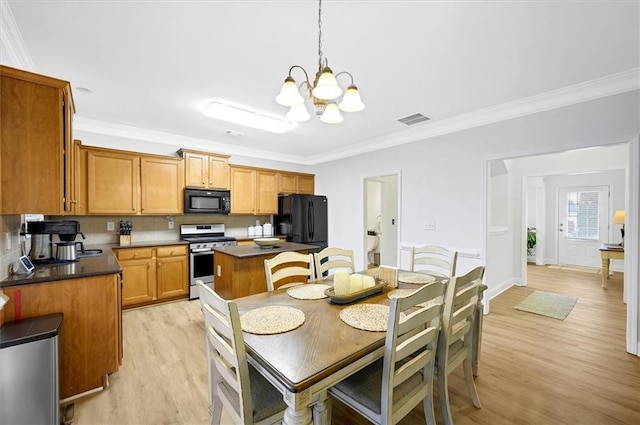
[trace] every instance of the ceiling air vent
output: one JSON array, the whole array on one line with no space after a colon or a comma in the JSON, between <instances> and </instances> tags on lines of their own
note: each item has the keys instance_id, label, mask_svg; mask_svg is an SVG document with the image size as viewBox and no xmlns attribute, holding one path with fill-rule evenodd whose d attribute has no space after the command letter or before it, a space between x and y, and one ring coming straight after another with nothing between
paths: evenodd
<instances>
[{"instance_id":1,"label":"ceiling air vent","mask_svg":"<svg viewBox=\"0 0 640 425\"><path fill-rule=\"evenodd\" d=\"M430 120L430 118L420 113L416 113L399 119L396 121L398 121L409 126L422 122Z\"/></svg>"}]
</instances>

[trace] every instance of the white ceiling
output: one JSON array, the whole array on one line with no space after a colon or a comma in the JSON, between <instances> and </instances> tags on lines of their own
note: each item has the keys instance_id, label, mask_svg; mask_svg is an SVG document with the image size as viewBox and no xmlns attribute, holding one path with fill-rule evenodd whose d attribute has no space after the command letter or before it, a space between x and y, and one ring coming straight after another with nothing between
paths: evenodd
<instances>
[{"instance_id":1,"label":"white ceiling","mask_svg":"<svg viewBox=\"0 0 640 425\"><path fill-rule=\"evenodd\" d=\"M124 135L143 129L167 134L147 133L162 143L171 143L172 135L184 137L186 146L224 153L239 153L309 164L398 143L408 142L450 131L638 87L639 53L639 1L323 1L323 51L334 71L350 71L367 107L363 112L346 114L343 124L327 125L314 118L286 134L273 134L206 118L197 110L205 101L214 99L283 119L287 110L273 100L291 65L300 64L313 74L317 67L317 1L121 1L3 0L3 22L14 20L22 40L15 49L22 50L21 67L71 81L76 105L75 126L89 132ZM409 128L395 120L419 111L433 120ZM242 137L226 136L225 130L241 131ZM4 47L2 63L11 63ZM302 75L293 73L299 83Z\"/></svg>"}]
</instances>

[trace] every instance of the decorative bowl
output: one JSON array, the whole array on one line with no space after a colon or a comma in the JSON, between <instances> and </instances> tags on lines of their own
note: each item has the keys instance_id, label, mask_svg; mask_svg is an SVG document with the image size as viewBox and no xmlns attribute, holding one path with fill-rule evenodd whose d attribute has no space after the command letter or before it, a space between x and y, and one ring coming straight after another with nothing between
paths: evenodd
<instances>
[{"instance_id":1,"label":"decorative bowl","mask_svg":"<svg viewBox=\"0 0 640 425\"><path fill-rule=\"evenodd\" d=\"M253 240L255 244L262 248L271 248L275 246L281 240L278 238L257 238Z\"/></svg>"}]
</instances>

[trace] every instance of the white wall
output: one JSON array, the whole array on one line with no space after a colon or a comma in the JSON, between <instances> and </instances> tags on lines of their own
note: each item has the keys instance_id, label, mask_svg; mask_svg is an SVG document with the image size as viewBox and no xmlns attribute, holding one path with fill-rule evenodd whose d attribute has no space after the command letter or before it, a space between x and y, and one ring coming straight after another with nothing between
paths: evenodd
<instances>
[{"instance_id":1,"label":"white wall","mask_svg":"<svg viewBox=\"0 0 640 425\"><path fill-rule=\"evenodd\" d=\"M511 233L491 243L502 248L496 259L487 258L484 245L485 218L484 183L487 177L483 168L483 159L509 158L627 141L639 132L638 115L638 92L635 91L451 134L349 158L334 161L316 166L316 188L332 200L329 207L330 227L329 239L338 246L354 246L357 264L363 261L361 230L364 226L362 210L362 178L373 174L383 175L399 169L402 173L400 235L401 245L434 243L472 253L479 252L480 258L460 261L470 268L475 263L487 263L487 283L491 289L501 284L505 278L521 279L520 258L521 237ZM522 209L520 203L512 206L510 229L520 228ZM435 221L438 227L434 232L422 230L426 221ZM520 181L513 190L522 191ZM515 257L511 254L514 250L519 253Z\"/></svg>"}]
</instances>

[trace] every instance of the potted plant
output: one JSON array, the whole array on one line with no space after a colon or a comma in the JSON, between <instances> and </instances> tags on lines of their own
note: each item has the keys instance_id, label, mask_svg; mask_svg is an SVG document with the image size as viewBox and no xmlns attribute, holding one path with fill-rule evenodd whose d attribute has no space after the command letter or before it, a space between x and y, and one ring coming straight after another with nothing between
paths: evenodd
<instances>
[{"instance_id":1,"label":"potted plant","mask_svg":"<svg viewBox=\"0 0 640 425\"><path fill-rule=\"evenodd\" d=\"M532 251L535 246L537 242L536 233L536 228L527 228L527 252L528 256L532 256L533 255Z\"/></svg>"}]
</instances>

